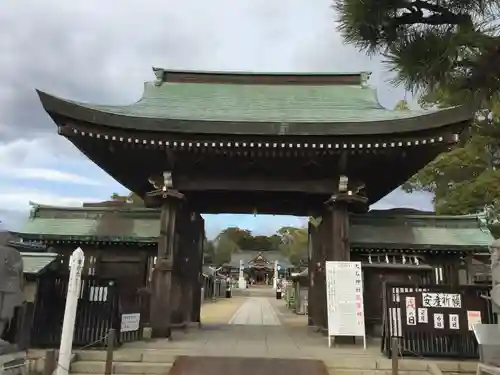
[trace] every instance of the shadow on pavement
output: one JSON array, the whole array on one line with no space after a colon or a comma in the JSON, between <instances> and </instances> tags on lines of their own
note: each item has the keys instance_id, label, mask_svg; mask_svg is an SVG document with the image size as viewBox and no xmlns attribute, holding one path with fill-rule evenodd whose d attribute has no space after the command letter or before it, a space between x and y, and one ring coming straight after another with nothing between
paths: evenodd
<instances>
[{"instance_id":1,"label":"shadow on pavement","mask_svg":"<svg viewBox=\"0 0 500 375\"><path fill-rule=\"evenodd\" d=\"M274 375L278 374L297 375L328 375L328 371L323 361L308 359L289 359L267 358L235 357L217 357L195 356L178 356L168 374L171 375L223 375Z\"/></svg>"}]
</instances>

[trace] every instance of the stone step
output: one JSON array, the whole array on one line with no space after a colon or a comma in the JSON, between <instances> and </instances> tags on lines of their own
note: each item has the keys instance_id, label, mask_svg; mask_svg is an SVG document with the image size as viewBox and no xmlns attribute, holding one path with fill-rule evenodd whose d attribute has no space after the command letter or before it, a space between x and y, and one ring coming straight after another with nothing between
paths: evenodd
<instances>
[{"instance_id":1,"label":"stone step","mask_svg":"<svg viewBox=\"0 0 500 375\"><path fill-rule=\"evenodd\" d=\"M478 362L473 360L453 361L437 360L439 361L434 361L443 374L470 373L477 373L477 366Z\"/></svg>"},{"instance_id":2,"label":"stone step","mask_svg":"<svg viewBox=\"0 0 500 375\"><path fill-rule=\"evenodd\" d=\"M337 357L339 356L335 355L323 360L327 368L335 369L339 370L343 369L350 370L370 370L374 371L379 370L383 371L392 370L392 360L383 358L379 359L367 358L362 358L351 356ZM405 359L398 361L398 369L401 371L428 372L428 365L426 361L420 360Z\"/></svg>"},{"instance_id":3,"label":"stone step","mask_svg":"<svg viewBox=\"0 0 500 375\"><path fill-rule=\"evenodd\" d=\"M340 369L328 368L329 375L392 375L392 370L372 370L350 369ZM430 373L426 371L407 371L401 370L397 372L400 375L430 375Z\"/></svg>"},{"instance_id":4,"label":"stone step","mask_svg":"<svg viewBox=\"0 0 500 375\"><path fill-rule=\"evenodd\" d=\"M135 362L168 363L172 363L176 357L185 353L185 351L165 350L121 350L113 352L113 362ZM80 351L76 352L76 357L78 361L105 361L107 355L106 351L100 350L94 350L92 351Z\"/></svg>"},{"instance_id":5,"label":"stone step","mask_svg":"<svg viewBox=\"0 0 500 375\"><path fill-rule=\"evenodd\" d=\"M106 351L102 350L89 350L85 351L76 351L76 357L77 361L105 361L107 355ZM142 351L131 350L129 351L115 351L113 354L113 360L123 362L140 362L142 359Z\"/></svg>"},{"instance_id":6,"label":"stone step","mask_svg":"<svg viewBox=\"0 0 500 375\"><path fill-rule=\"evenodd\" d=\"M114 362L112 369L113 374L166 374L171 367L173 363L156 363L134 362ZM103 374L105 370L105 362L101 361L77 361L71 365L70 373L75 374Z\"/></svg>"}]
</instances>

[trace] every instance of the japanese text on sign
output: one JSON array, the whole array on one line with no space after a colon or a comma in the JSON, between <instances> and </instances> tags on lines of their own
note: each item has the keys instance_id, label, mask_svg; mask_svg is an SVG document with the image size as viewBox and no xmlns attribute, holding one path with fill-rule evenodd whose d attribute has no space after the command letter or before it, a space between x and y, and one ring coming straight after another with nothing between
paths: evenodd
<instances>
[{"instance_id":1,"label":"japanese text on sign","mask_svg":"<svg viewBox=\"0 0 500 375\"><path fill-rule=\"evenodd\" d=\"M444 329L444 317L442 313L434 313L433 318L434 316L434 328L439 329Z\"/></svg>"},{"instance_id":2,"label":"japanese text on sign","mask_svg":"<svg viewBox=\"0 0 500 375\"><path fill-rule=\"evenodd\" d=\"M428 312L427 308L418 308L418 323L428 324Z\"/></svg>"},{"instance_id":3,"label":"japanese text on sign","mask_svg":"<svg viewBox=\"0 0 500 375\"><path fill-rule=\"evenodd\" d=\"M343 262L327 261L325 264L327 291L328 324L329 336L365 336L363 293L361 262Z\"/></svg>"},{"instance_id":4,"label":"japanese text on sign","mask_svg":"<svg viewBox=\"0 0 500 375\"><path fill-rule=\"evenodd\" d=\"M406 297L405 299L406 309L407 321L407 325L415 325L417 324L416 319L416 298L414 297Z\"/></svg>"},{"instance_id":5,"label":"japanese text on sign","mask_svg":"<svg viewBox=\"0 0 500 375\"><path fill-rule=\"evenodd\" d=\"M422 293L422 301L423 307L442 308L461 308L461 298L460 294L436 293Z\"/></svg>"},{"instance_id":6,"label":"japanese text on sign","mask_svg":"<svg viewBox=\"0 0 500 375\"><path fill-rule=\"evenodd\" d=\"M449 328L453 330L457 330L460 328L459 325L459 315L457 314L449 314Z\"/></svg>"},{"instance_id":7,"label":"japanese text on sign","mask_svg":"<svg viewBox=\"0 0 500 375\"><path fill-rule=\"evenodd\" d=\"M126 332L135 331L139 330L140 322L140 313L135 313L133 314L122 314L121 325L121 332Z\"/></svg>"}]
</instances>

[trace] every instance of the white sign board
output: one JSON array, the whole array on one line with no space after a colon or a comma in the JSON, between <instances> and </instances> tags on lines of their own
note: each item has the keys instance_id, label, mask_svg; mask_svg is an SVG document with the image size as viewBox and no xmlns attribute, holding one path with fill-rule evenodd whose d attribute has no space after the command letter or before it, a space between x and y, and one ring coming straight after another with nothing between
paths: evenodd
<instances>
[{"instance_id":1,"label":"white sign board","mask_svg":"<svg viewBox=\"0 0 500 375\"><path fill-rule=\"evenodd\" d=\"M470 332L471 331L473 330L474 325L482 323L481 311L467 311L468 328Z\"/></svg>"},{"instance_id":2,"label":"white sign board","mask_svg":"<svg viewBox=\"0 0 500 375\"><path fill-rule=\"evenodd\" d=\"M364 315L363 290L363 286L361 262L351 262L325 261L328 325L329 345L331 345L331 336L359 336L363 337L365 349L366 347L366 341Z\"/></svg>"},{"instance_id":3,"label":"white sign board","mask_svg":"<svg viewBox=\"0 0 500 375\"><path fill-rule=\"evenodd\" d=\"M461 308L461 294L437 293L428 293L424 292L422 295L422 299L423 307L430 308L428 307L441 308Z\"/></svg>"},{"instance_id":4,"label":"white sign board","mask_svg":"<svg viewBox=\"0 0 500 375\"><path fill-rule=\"evenodd\" d=\"M417 324L416 319L416 301L415 297L406 297L406 302L405 300L406 305L407 319L407 325L415 325Z\"/></svg>"},{"instance_id":5,"label":"white sign board","mask_svg":"<svg viewBox=\"0 0 500 375\"><path fill-rule=\"evenodd\" d=\"M428 309L426 308L418 308L418 323L422 323L427 324L428 322Z\"/></svg>"},{"instance_id":6,"label":"white sign board","mask_svg":"<svg viewBox=\"0 0 500 375\"><path fill-rule=\"evenodd\" d=\"M133 314L122 314L121 325L121 332L126 332L135 331L139 330L140 320L140 313L135 313Z\"/></svg>"}]
</instances>

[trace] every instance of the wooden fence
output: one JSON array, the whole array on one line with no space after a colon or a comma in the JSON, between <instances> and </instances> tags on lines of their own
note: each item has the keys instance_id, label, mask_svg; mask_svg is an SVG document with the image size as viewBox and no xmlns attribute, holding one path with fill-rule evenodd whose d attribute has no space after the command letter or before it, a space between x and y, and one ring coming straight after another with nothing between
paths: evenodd
<instances>
[{"instance_id":1,"label":"wooden fence","mask_svg":"<svg viewBox=\"0 0 500 375\"><path fill-rule=\"evenodd\" d=\"M111 327L117 331L116 344L118 345L124 342L137 340L142 338L142 324L137 331L121 332L122 314L140 313L140 301L138 301L136 311L131 307L130 302L126 303L127 311L123 311L123 304L120 297L119 286L114 279L84 276L82 278L76 317L73 346L78 347L90 346L95 347L103 346L107 343L105 339ZM31 319L29 338L30 347L59 347L61 336L68 283L68 277L41 276L37 281L37 292Z\"/></svg>"},{"instance_id":2,"label":"wooden fence","mask_svg":"<svg viewBox=\"0 0 500 375\"><path fill-rule=\"evenodd\" d=\"M399 346L403 356L479 358L477 342L471 328L471 324L479 322L486 323L496 323L496 315L493 314L489 297L490 287L482 285L463 285L454 288L448 285L415 285L396 283L385 283L383 292L383 331L381 349L383 353L389 357L391 353L391 338L396 337L400 339Z\"/></svg>"}]
</instances>

